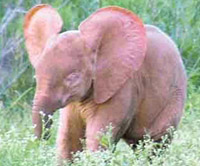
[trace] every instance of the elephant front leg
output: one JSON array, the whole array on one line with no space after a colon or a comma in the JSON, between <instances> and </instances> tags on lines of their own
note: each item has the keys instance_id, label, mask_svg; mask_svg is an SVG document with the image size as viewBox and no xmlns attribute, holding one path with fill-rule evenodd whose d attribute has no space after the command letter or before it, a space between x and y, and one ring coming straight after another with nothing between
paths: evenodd
<instances>
[{"instance_id":1,"label":"elephant front leg","mask_svg":"<svg viewBox=\"0 0 200 166\"><path fill-rule=\"evenodd\" d=\"M104 122L106 123L101 124L97 122L92 122L94 123L90 123L87 125L86 134L86 145L87 149L92 150L90 151L94 151L98 150L101 145L100 143L101 139L103 133L106 132L106 126L109 126L109 122ZM113 128L112 133L112 138L114 142L117 142L122 135L123 134L123 130L119 135L119 132L121 128L119 126L113 125L113 122L112 125Z\"/></svg>"},{"instance_id":2,"label":"elephant front leg","mask_svg":"<svg viewBox=\"0 0 200 166\"><path fill-rule=\"evenodd\" d=\"M89 149L93 151L98 149L98 148L100 144L99 134L101 131L105 131L107 126L111 124L113 128L112 131L112 138L114 142L117 142L124 134L129 126L134 114L135 110L136 103L135 102L136 100L134 95L133 97L131 80L129 80L119 91L116 95L106 102L101 104L98 104L95 110L87 112L86 125L86 143L87 149Z\"/></svg>"},{"instance_id":3,"label":"elephant front leg","mask_svg":"<svg viewBox=\"0 0 200 166\"><path fill-rule=\"evenodd\" d=\"M97 110L95 110L93 116L92 114L88 120L87 118L86 125L86 143L87 149L89 149L93 151L98 150L100 143L101 134L107 130L107 125L108 127L111 123L112 129L112 138L114 142L116 142L123 136L131 122L132 116L131 116L133 112L128 110L131 110L129 104L123 104L123 102L119 103L112 103L111 101L111 103L100 105Z\"/></svg>"},{"instance_id":4,"label":"elephant front leg","mask_svg":"<svg viewBox=\"0 0 200 166\"><path fill-rule=\"evenodd\" d=\"M72 157L72 153L76 152L82 149L81 140L84 136L84 126L78 110L76 110L76 106L72 104L68 106L61 110L60 115L60 122L58 134L57 143L57 153L59 161L59 163L63 163L61 162L65 159L71 159Z\"/></svg>"}]
</instances>

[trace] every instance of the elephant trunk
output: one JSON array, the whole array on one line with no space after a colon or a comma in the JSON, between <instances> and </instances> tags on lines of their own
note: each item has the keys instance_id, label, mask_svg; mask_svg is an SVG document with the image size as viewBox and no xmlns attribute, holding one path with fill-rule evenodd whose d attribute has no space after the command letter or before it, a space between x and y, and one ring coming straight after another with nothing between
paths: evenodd
<instances>
[{"instance_id":1,"label":"elephant trunk","mask_svg":"<svg viewBox=\"0 0 200 166\"><path fill-rule=\"evenodd\" d=\"M43 121L44 123L44 129L47 129L44 134L43 137L44 139L48 139L50 136L50 134L49 129L50 129L53 122L51 118L49 117L54 113L46 110L48 110L47 105L48 102L47 101L45 98L38 100L39 99L35 97L32 112L32 122L34 126L34 135L35 135L37 139L41 139L43 130Z\"/></svg>"}]
</instances>

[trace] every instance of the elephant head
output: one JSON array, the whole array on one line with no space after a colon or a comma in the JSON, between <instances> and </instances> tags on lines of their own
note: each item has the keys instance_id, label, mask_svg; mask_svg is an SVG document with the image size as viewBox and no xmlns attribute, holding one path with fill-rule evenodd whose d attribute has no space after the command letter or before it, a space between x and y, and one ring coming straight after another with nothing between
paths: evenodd
<instances>
[{"instance_id":1,"label":"elephant head","mask_svg":"<svg viewBox=\"0 0 200 166\"><path fill-rule=\"evenodd\" d=\"M123 85L128 78L132 77L134 71L138 70L143 62L145 56L146 46L146 38L145 29L143 23L136 15L129 11L118 7L108 7L100 9L95 12L79 25L79 30L60 33L63 23L61 18L55 9L48 5L37 5L30 10L25 17L24 28L25 42L28 52L30 61L36 72L36 82L37 84L32 113L32 118L35 125L35 135L39 138L41 137L42 129L41 117L39 112L41 111L46 115L51 115L56 109L61 108L74 101L82 101L87 95L92 88L92 97L97 104L103 103L109 100Z\"/></svg>"}]
</instances>

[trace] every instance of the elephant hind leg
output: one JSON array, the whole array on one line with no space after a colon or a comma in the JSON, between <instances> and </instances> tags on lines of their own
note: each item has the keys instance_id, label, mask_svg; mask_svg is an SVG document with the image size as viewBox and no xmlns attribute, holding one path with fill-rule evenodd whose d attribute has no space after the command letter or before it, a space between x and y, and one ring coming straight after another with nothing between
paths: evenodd
<instances>
[{"instance_id":1,"label":"elephant hind leg","mask_svg":"<svg viewBox=\"0 0 200 166\"><path fill-rule=\"evenodd\" d=\"M61 159L71 159L72 155L72 153L82 150L82 146L81 141L84 137L84 135L85 127L79 112L79 110L76 110L77 108L76 104L73 103L62 109L60 113L60 121L58 133L57 144L57 148L58 158Z\"/></svg>"},{"instance_id":2,"label":"elephant hind leg","mask_svg":"<svg viewBox=\"0 0 200 166\"><path fill-rule=\"evenodd\" d=\"M167 128L168 130L170 127L174 127L176 129L180 121L181 117L183 113L184 101L184 97L182 97L181 93L179 93L177 92L170 100L166 106L154 120L149 130L148 130L151 136L155 141L159 141L163 135L168 134Z\"/></svg>"}]
</instances>

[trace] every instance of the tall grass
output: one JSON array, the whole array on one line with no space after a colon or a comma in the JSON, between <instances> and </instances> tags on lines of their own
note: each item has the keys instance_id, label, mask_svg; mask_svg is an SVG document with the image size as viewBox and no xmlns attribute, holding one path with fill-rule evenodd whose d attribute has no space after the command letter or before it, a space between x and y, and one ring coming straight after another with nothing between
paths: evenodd
<instances>
[{"instance_id":1,"label":"tall grass","mask_svg":"<svg viewBox=\"0 0 200 166\"><path fill-rule=\"evenodd\" d=\"M50 4L58 10L64 21L64 25L63 30L77 29L79 23L97 9L101 7L112 5L117 5L131 10L140 16L143 20L145 24L152 24L157 26L170 35L172 39L176 42L180 50L185 64L188 77L188 95L185 109L185 113L179 128L175 134L173 142L168 149L163 152L155 152L159 155L153 155L150 163L149 155L154 144L149 138L139 144L137 149L134 151L122 141L116 145L116 150L112 153L113 144L108 144L108 150L92 153L85 151L75 154L75 160L71 165L81 166L96 165L108 166L123 165L127 166L146 165L165 165L163 166L183 165L198 166L200 162L200 117L200 86L200 58L199 54L200 46L200 20L198 19L200 15L200 2L192 0L171 0L167 1L159 0L86 0L36 0L32 1L14 0L1 0L0 3L0 94L0 166L51 166L55 165L56 160L55 149L55 142L58 123L58 112L54 118L54 123L52 131L52 137L47 141L36 141L33 136L33 132L30 114L35 85L35 81L33 77L34 71L28 60L26 51L24 49L22 30L23 19L24 13L34 5L41 2ZM103 143L109 142L109 134L105 138ZM10 15L14 12L16 12L14 16ZM12 16L13 19L9 20Z\"/></svg>"}]
</instances>

